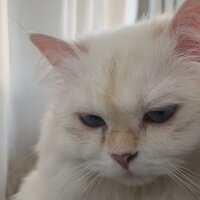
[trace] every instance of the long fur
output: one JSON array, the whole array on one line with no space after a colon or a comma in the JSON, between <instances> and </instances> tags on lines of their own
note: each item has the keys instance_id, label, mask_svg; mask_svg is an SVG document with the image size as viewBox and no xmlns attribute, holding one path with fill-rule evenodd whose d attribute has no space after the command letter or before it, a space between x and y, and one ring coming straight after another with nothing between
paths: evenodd
<instances>
[{"instance_id":1,"label":"long fur","mask_svg":"<svg viewBox=\"0 0 200 200\"><path fill-rule=\"evenodd\" d=\"M159 17L151 20L145 20L131 27L126 27L93 36L85 39L70 50L76 52L76 57L60 56L59 66L55 66L56 75L61 80L55 87L55 92L42 126L40 140L36 149L39 158L36 167L24 180L19 191L13 199L18 200L111 200L177 200L200 199L200 164L199 159L200 131L200 65L199 61L200 55L191 51L178 48L181 34L188 33L188 29L176 29L176 22L171 26L171 18ZM177 112L170 121L159 125L145 124L141 121L146 111L173 104L179 105ZM128 173L109 155L116 152L120 154L125 152L129 141L125 141L122 135L131 136L134 141L132 149L138 151L138 156L130 164ZM80 113L91 113L101 116L107 123L106 129L86 127L76 116ZM190 27L195 34L186 35L192 40L200 41L200 33ZM42 49L43 41L37 41L37 47ZM54 50L51 56L59 56ZM48 41L53 44L55 40Z\"/></svg>"}]
</instances>

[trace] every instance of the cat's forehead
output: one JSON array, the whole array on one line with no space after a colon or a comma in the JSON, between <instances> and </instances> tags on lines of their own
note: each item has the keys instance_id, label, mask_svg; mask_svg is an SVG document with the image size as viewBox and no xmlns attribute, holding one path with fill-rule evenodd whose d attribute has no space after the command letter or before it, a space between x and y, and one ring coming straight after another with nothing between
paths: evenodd
<instances>
[{"instance_id":1,"label":"cat's forehead","mask_svg":"<svg viewBox=\"0 0 200 200\"><path fill-rule=\"evenodd\" d=\"M139 23L132 26L120 28L115 30L102 33L93 36L86 40L87 46L86 48L91 56L99 56L103 58L103 59L111 57L116 57L125 58L129 57L129 59L133 58L136 59L139 55L143 54L151 49L152 51L152 46L155 42L165 30L169 23L169 17L159 17L154 20L149 20L145 21L145 20Z\"/></svg>"},{"instance_id":2,"label":"cat's forehead","mask_svg":"<svg viewBox=\"0 0 200 200\"><path fill-rule=\"evenodd\" d=\"M159 38L166 28L167 21L159 21L157 22L151 21L151 23L147 22L131 27L117 31L107 33L93 38L87 41L89 50L89 69L92 73L91 78L91 82L94 86L93 92L97 97L96 99L102 100L105 103L110 106L114 104L117 105L140 105L142 106L145 96L149 95L149 100L151 97L149 90L160 83L161 79L163 79L162 74L163 72L162 67L163 63L162 59L157 59L163 55L156 55L160 53ZM152 92L153 96L156 96L156 91ZM163 91L159 94L161 95L167 93ZM163 87L161 83L159 87Z\"/></svg>"}]
</instances>

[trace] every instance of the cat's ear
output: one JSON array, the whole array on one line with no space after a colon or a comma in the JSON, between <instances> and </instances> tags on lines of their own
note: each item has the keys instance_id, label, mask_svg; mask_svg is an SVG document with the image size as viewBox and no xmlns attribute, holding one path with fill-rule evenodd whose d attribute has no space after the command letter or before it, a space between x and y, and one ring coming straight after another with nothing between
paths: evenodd
<instances>
[{"instance_id":1,"label":"cat's ear","mask_svg":"<svg viewBox=\"0 0 200 200\"><path fill-rule=\"evenodd\" d=\"M180 53L185 53L189 54L193 56L200 56L200 0L186 0L184 3L177 12L173 18L170 25L170 30L172 35L176 36L177 40L177 45L176 50Z\"/></svg>"},{"instance_id":2,"label":"cat's ear","mask_svg":"<svg viewBox=\"0 0 200 200\"><path fill-rule=\"evenodd\" d=\"M65 41L43 34L37 33L31 33L30 35L30 39L33 43L46 58L50 64L57 68L61 66L64 60L71 58L77 58L78 60L78 55L77 48L75 48L75 45L66 43Z\"/></svg>"}]
</instances>

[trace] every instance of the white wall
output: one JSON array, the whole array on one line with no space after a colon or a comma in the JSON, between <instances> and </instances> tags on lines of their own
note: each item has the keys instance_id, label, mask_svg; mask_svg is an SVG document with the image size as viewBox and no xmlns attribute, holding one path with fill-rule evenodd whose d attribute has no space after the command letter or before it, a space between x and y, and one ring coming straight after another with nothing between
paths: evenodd
<instances>
[{"instance_id":1,"label":"white wall","mask_svg":"<svg viewBox=\"0 0 200 200\"><path fill-rule=\"evenodd\" d=\"M23 150L32 150L32 144L36 142L39 131L39 123L45 109L46 101L44 93L36 83L36 73L41 56L31 43L29 41L26 31L42 32L61 37L62 35L62 0L10 0L8 6L9 10L10 56L10 61L11 67L10 72L11 104L11 114L9 120L9 137L10 157L11 161L16 160L15 164L25 156L28 152Z\"/></svg>"}]
</instances>

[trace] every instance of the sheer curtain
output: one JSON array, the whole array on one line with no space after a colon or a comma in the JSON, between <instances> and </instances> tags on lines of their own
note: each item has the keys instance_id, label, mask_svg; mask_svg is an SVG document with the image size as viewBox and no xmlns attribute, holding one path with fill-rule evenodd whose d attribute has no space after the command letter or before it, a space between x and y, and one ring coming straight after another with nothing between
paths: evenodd
<instances>
[{"instance_id":1,"label":"sheer curtain","mask_svg":"<svg viewBox=\"0 0 200 200\"><path fill-rule=\"evenodd\" d=\"M136 21L137 15L138 1L136 0L82 0L84 1L78 0L64 0L62 9L63 13L63 35L66 39L70 38L73 39L77 37L91 32L110 28L122 25L130 25Z\"/></svg>"},{"instance_id":2,"label":"sheer curtain","mask_svg":"<svg viewBox=\"0 0 200 200\"><path fill-rule=\"evenodd\" d=\"M99 31L123 25L130 25L134 23L141 17L147 14L153 16L163 12L171 12L183 2L183 0L41 0L0 0L0 200L5 200L6 177L8 177L7 183L7 188L8 196L17 189L18 182L27 170L29 161L32 159L32 151L38 137L40 121L44 112L47 103L46 96L43 89L35 83L38 65L42 57L29 41L27 32L32 31L45 33L69 40L74 39L78 37L95 31Z\"/></svg>"}]
</instances>

